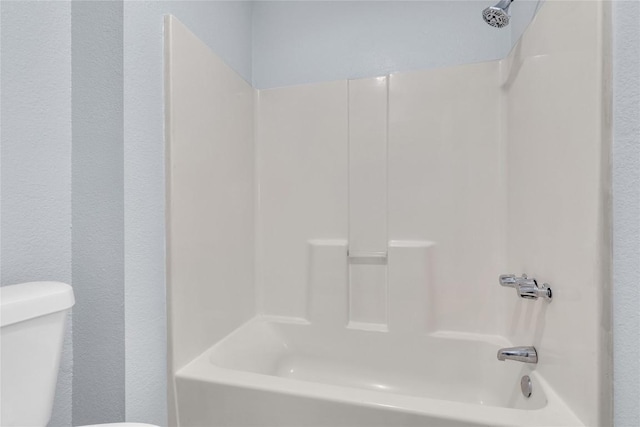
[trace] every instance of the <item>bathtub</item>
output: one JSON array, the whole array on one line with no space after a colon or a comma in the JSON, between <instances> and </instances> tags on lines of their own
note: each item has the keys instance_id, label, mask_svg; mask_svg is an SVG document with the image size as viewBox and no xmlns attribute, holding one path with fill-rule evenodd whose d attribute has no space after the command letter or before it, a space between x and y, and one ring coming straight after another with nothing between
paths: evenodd
<instances>
[{"instance_id":1,"label":"bathtub","mask_svg":"<svg viewBox=\"0 0 640 427\"><path fill-rule=\"evenodd\" d=\"M496 358L497 349L512 344L500 337L444 333L417 336L342 328L319 327L302 320L284 318L256 317L239 328L176 373L177 407L180 426L515 426L578 426L583 425L536 371L534 366L511 361L499 362ZM532 397L526 399L520 391L520 377L530 375L533 385Z\"/></svg>"}]
</instances>

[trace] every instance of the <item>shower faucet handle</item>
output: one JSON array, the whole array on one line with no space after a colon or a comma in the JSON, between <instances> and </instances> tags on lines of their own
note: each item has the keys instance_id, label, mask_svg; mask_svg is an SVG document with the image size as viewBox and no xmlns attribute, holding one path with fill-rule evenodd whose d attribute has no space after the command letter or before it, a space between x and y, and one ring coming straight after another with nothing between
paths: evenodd
<instances>
[{"instance_id":1,"label":"shower faucet handle","mask_svg":"<svg viewBox=\"0 0 640 427\"><path fill-rule=\"evenodd\" d=\"M515 288L519 297L526 299L531 299L535 300L541 298L551 301L552 299L552 292L550 287L546 284L539 286L535 278L528 278L526 274L522 274L522 276L518 277L514 274L504 274L499 276L499 282L501 286Z\"/></svg>"},{"instance_id":2,"label":"shower faucet handle","mask_svg":"<svg viewBox=\"0 0 640 427\"><path fill-rule=\"evenodd\" d=\"M504 274L499 276L499 282L501 286L508 287L513 287L515 288L517 280L517 278L515 274ZM526 274L522 276L526 277Z\"/></svg>"}]
</instances>

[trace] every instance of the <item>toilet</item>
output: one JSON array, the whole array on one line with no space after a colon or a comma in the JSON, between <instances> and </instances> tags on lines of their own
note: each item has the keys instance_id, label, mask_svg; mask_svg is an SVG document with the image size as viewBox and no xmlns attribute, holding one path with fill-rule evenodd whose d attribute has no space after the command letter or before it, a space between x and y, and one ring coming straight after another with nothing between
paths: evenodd
<instances>
[{"instance_id":1,"label":"toilet","mask_svg":"<svg viewBox=\"0 0 640 427\"><path fill-rule=\"evenodd\" d=\"M2 287L0 289L0 427L46 426L51 417L54 395L64 336L67 313L75 303L72 287L67 284L58 282L33 282ZM102 427L155 427L148 424L130 423L117 423L113 424L101 424Z\"/></svg>"}]
</instances>

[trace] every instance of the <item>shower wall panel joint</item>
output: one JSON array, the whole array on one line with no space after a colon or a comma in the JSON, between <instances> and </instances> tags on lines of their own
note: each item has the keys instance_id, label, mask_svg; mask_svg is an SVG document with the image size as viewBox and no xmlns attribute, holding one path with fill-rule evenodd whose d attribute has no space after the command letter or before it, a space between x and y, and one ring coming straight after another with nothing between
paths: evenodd
<instances>
[{"instance_id":1,"label":"shower wall panel joint","mask_svg":"<svg viewBox=\"0 0 640 427\"><path fill-rule=\"evenodd\" d=\"M368 258L351 257L349 264L349 285L350 294L349 305L350 323L356 327L370 328L367 324L373 325L374 329L386 328L387 316L387 268L386 264L387 242L387 128L388 106L388 80L386 76L348 81L349 209L349 254L384 254L386 257L376 257L374 262L367 262Z\"/></svg>"}]
</instances>

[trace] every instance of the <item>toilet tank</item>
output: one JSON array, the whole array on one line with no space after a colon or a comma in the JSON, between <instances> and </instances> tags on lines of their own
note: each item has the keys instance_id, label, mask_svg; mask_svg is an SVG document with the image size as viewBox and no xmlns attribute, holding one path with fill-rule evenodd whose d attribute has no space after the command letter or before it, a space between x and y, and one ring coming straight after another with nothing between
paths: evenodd
<instances>
[{"instance_id":1,"label":"toilet tank","mask_svg":"<svg viewBox=\"0 0 640 427\"><path fill-rule=\"evenodd\" d=\"M45 426L50 420L64 335L66 315L75 302L71 286L58 282L33 282L0 287L0 426L5 427Z\"/></svg>"}]
</instances>

